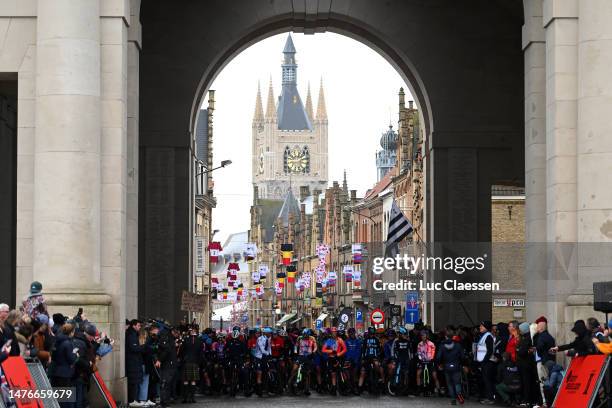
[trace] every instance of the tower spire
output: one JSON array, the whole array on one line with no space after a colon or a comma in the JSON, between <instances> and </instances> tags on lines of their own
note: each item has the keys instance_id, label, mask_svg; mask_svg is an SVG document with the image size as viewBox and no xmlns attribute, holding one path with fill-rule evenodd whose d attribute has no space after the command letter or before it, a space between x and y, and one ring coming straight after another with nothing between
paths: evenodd
<instances>
[{"instance_id":1,"label":"tower spire","mask_svg":"<svg viewBox=\"0 0 612 408\"><path fill-rule=\"evenodd\" d=\"M321 77L320 88L318 97L317 110L316 119L321 120L327 120L327 114L325 100L323 82L323 81Z\"/></svg>"},{"instance_id":2,"label":"tower spire","mask_svg":"<svg viewBox=\"0 0 612 408\"><path fill-rule=\"evenodd\" d=\"M256 121L263 120L264 118L262 102L260 86L260 82L258 80L256 99L254 115L253 120Z\"/></svg>"},{"instance_id":3,"label":"tower spire","mask_svg":"<svg viewBox=\"0 0 612 408\"><path fill-rule=\"evenodd\" d=\"M274 93L273 89L272 78L270 77L269 87L267 101L266 116L265 114L266 119L271 119L276 118L276 108L274 98Z\"/></svg>"},{"instance_id":4,"label":"tower spire","mask_svg":"<svg viewBox=\"0 0 612 408\"><path fill-rule=\"evenodd\" d=\"M305 108L308 116L309 120L312 121L314 117L311 93L310 82L308 82L307 93Z\"/></svg>"}]
</instances>

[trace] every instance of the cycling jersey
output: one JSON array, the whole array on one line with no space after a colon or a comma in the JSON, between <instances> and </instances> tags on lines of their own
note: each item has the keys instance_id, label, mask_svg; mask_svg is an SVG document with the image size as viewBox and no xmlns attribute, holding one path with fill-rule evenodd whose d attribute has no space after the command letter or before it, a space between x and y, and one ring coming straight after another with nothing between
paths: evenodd
<instances>
[{"instance_id":1,"label":"cycling jersey","mask_svg":"<svg viewBox=\"0 0 612 408\"><path fill-rule=\"evenodd\" d=\"M225 352L228 358L232 360L238 360L243 358L247 352L246 345L241 340L232 338L226 341L225 348Z\"/></svg>"},{"instance_id":2,"label":"cycling jersey","mask_svg":"<svg viewBox=\"0 0 612 408\"><path fill-rule=\"evenodd\" d=\"M285 347L285 341L282 337L278 336L276 336L271 339L271 355L276 358L282 357L284 353Z\"/></svg>"},{"instance_id":3,"label":"cycling jersey","mask_svg":"<svg viewBox=\"0 0 612 408\"><path fill-rule=\"evenodd\" d=\"M312 336L302 337L304 336L298 338L295 348L295 352L300 356L307 356L313 354L316 348L316 342Z\"/></svg>"},{"instance_id":4,"label":"cycling jersey","mask_svg":"<svg viewBox=\"0 0 612 408\"><path fill-rule=\"evenodd\" d=\"M348 337L345 343L347 351L344 357L354 363L358 363L361 357L362 344L362 340L358 338L352 338Z\"/></svg>"},{"instance_id":5,"label":"cycling jersey","mask_svg":"<svg viewBox=\"0 0 612 408\"><path fill-rule=\"evenodd\" d=\"M379 358L381 353L381 347L378 338L373 336L365 339L363 343L362 350L362 356L365 358Z\"/></svg>"},{"instance_id":6,"label":"cycling jersey","mask_svg":"<svg viewBox=\"0 0 612 408\"><path fill-rule=\"evenodd\" d=\"M214 352L216 352L216 356L219 361L223 360L225 357L225 344L221 342L214 342L212 346Z\"/></svg>"},{"instance_id":7,"label":"cycling jersey","mask_svg":"<svg viewBox=\"0 0 612 408\"><path fill-rule=\"evenodd\" d=\"M407 363L411 357L411 344L410 340L406 339L397 339L393 342L392 353L394 359L403 363Z\"/></svg>"},{"instance_id":8,"label":"cycling jersey","mask_svg":"<svg viewBox=\"0 0 612 408\"><path fill-rule=\"evenodd\" d=\"M425 362L431 362L435 356L435 352L436 348L433 342L428 340L425 342L421 341L418 345L417 350L417 354L420 361Z\"/></svg>"},{"instance_id":9,"label":"cycling jersey","mask_svg":"<svg viewBox=\"0 0 612 408\"><path fill-rule=\"evenodd\" d=\"M271 339L264 335L261 335L257 340L257 344L256 344L254 356L256 358L260 359L266 356L270 356L271 354Z\"/></svg>"},{"instance_id":10,"label":"cycling jersey","mask_svg":"<svg viewBox=\"0 0 612 408\"><path fill-rule=\"evenodd\" d=\"M328 338L324 343L322 349L323 352L331 356L335 355L335 356L339 357L343 356L346 352L346 346L344 342L341 338Z\"/></svg>"},{"instance_id":11,"label":"cycling jersey","mask_svg":"<svg viewBox=\"0 0 612 408\"><path fill-rule=\"evenodd\" d=\"M393 344L395 340L390 340L386 341L383 348L384 354L384 359L386 360L390 360L393 356Z\"/></svg>"}]
</instances>

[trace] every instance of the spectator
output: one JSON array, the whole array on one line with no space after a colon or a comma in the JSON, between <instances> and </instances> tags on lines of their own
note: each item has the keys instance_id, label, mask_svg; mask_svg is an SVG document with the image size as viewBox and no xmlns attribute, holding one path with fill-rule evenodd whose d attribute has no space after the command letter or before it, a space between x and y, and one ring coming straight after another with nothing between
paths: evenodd
<instances>
[{"instance_id":1,"label":"spectator","mask_svg":"<svg viewBox=\"0 0 612 408\"><path fill-rule=\"evenodd\" d=\"M10 311L10 309L8 305L3 302L0 306L0 347L4 347L7 341L12 339L7 330L6 325L6 321ZM10 353L10 348L9 351Z\"/></svg>"},{"instance_id":2,"label":"spectator","mask_svg":"<svg viewBox=\"0 0 612 408\"><path fill-rule=\"evenodd\" d=\"M528 404L533 404L537 403L536 383L537 379L537 370L534 355L535 350L531 338L529 323L523 321L519 326L520 337L517 346L517 366L518 366L522 381L523 401L524 406L532 406Z\"/></svg>"},{"instance_id":3,"label":"spectator","mask_svg":"<svg viewBox=\"0 0 612 408\"><path fill-rule=\"evenodd\" d=\"M602 336L593 338L592 341L599 352L609 355L612 354L612 342L610 341L612 336L612 319L608 323L608 328L602 332Z\"/></svg>"},{"instance_id":4,"label":"spectator","mask_svg":"<svg viewBox=\"0 0 612 408\"><path fill-rule=\"evenodd\" d=\"M564 376L564 372L563 367L552 360L548 360L546 363L546 368L549 375L547 379L543 383L544 393L549 404L551 406L558 389L562 382Z\"/></svg>"},{"instance_id":5,"label":"spectator","mask_svg":"<svg viewBox=\"0 0 612 408\"><path fill-rule=\"evenodd\" d=\"M36 357L36 349L32 347L31 342L32 337L34 330L32 324L23 324L15 333L15 337L17 340L19 355L24 358Z\"/></svg>"},{"instance_id":6,"label":"spectator","mask_svg":"<svg viewBox=\"0 0 612 408\"><path fill-rule=\"evenodd\" d=\"M162 407L167 407L169 404L173 390L172 391L173 380L177 372L177 365L176 342L174 337L169 328L164 327L164 329L159 331L159 338L157 359L155 363L156 368L161 369L160 402ZM160 329L157 327L156 331Z\"/></svg>"},{"instance_id":7,"label":"spectator","mask_svg":"<svg viewBox=\"0 0 612 408\"><path fill-rule=\"evenodd\" d=\"M60 313L55 313L57 314L53 314L52 318L53 324L51 330L54 335L57 335L61 328L66 322L67 318Z\"/></svg>"},{"instance_id":8,"label":"spectator","mask_svg":"<svg viewBox=\"0 0 612 408\"><path fill-rule=\"evenodd\" d=\"M95 369L95 354L96 344L94 340L97 332L96 326L89 324L85 324L84 330L75 332L73 339L74 346L77 351L77 359L75 363L75 374L74 385L76 389L76 399L75 408L81 408L86 406L86 396L90 378Z\"/></svg>"},{"instance_id":9,"label":"spectator","mask_svg":"<svg viewBox=\"0 0 612 408\"><path fill-rule=\"evenodd\" d=\"M74 387L73 380L75 371L74 366L77 359L76 350L73 343L73 337L75 333L75 327L71 324L64 324L60 330L56 338L55 348L52 354L52 364L50 368L50 373L51 383L53 387ZM75 405L70 402L63 402L59 404L63 408L67 407L71 408Z\"/></svg>"},{"instance_id":10,"label":"spectator","mask_svg":"<svg viewBox=\"0 0 612 408\"><path fill-rule=\"evenodd\" d=\"M11 356L16 356L20 355L20 348L15 334L22 317L21 311L16 310L11 310L8 314L5 321L5 326L4 328L6 341L11 340L11 350L9 354Z\"/></svg>"},{"instance_id":11,"label":"spectator","mask_svg":"<svg viewBox=\"0 0 612 408\"><path fill-rule=\"evenodd\" d=\"M553 347L549 350L553 353L560 351L572 350L574 355L582 356L596 353L596 348L591 339L591 333L588 329L584 321L585 320L577 320L571 330L576 334L575 340L570 343L564 345Z\"/></svg>"},{"instance_id":12,"label":"spectator","mask_svg":"<svg viewBox=\"0 0 612 408\"><path fill-rule=\"evenodd\" d=\"M37 319L38 315L43 314L48 317L48 313L46 304L42 292L43 287L41 283L37 281L31 282L29 293L27 297L22 302L24 313L29 316L33 319Z\"/></svg>"},{"instance_id":13,"label":"spectator","mask_svg":"<svg viewBox=\"0 0 612 408\"><path fill-rule=\"evenodd\" d=\"M503 360L498 367L497 376L497 382L496 389L499 395L505 404L510 404L513 397L517 398L520 394L522 383L522 381L519 368L513 360L511 354L508 352L504 352L502 356Z\"/></svg>"},{"instance_id":14,"label":"spectator","mask_svg":"<svg viewBox=\"0 0 612 408\"><path fill-rule=\"evenodd\" d=\"M54 338L51 334L49 328L49 321L48 316L41 314L34 320L32 322L36 330L32 338L32 344L38 351L37 356L44 368L47 368L51 358L51 351L53 347Z\"/></svg>"},{"instance_id":15,"label":"spectator","mask_svg":"<svg viewBox=\"0 0 612 408\"><path fill-rule=\"evenodd\" d=\"M546 399L546 392L544 384L548 380L549 375L547 362L553 361L553 355L548 351L555 346L555 340L549 333L547 329L547 320L545 316L540 316L535 322L537 326L536 333L533 338L533 345L536 350L535 357L537 368L537 373L543 398Z\"/></svg>"},{"instance_id":16,"label":"spectator","mask_svg":"<svg viewBox=\"0 0 612 408\"><path fill-rule=\"evenodd\" d=\"M134 319L129 322L129 326L126 330L125 341L125 356L126 374L128 381L128 400L131 406L139 407L143 405L138 402L138 394L140 385L143 380L143 353L145 349L144 345L141 345L139 341L139 332L141 328L141 321Z\"/></svg>"},{"instance_id":17,"label":"spectator","mask_svg":"<svg viewBox=\"0 0 612 408\"><path fill-rule=\"evenodd\" d=\"M512 361L516 363L516 349L520 335L519 331L518 329L519 325L518 321L514 320L509 322L508 327L509 335L509 339L505 351L510 353Z\"/></svg>"},{"instance_id":18,"label":"spectator","mask_svg":"<svg viewBox=\"0 0 612 408\"><path fill-rule=\"evenodd\" d=\"M446 339L442 341L436 361L440 365L444 372L449 396L451 399L451 405L456 405L457 401L462 405L464 402L464 398L462 394L461 377L461 363L463 356L463 349L460 344L452 339L453 331L447 331Z\"/></svg>"},{"instance_id":19,"label":"spectator","mask_svg":"<svg viewBox=\"0 0 612 408\"><path fill-rule=\"evenodd\" d=\"M481 370L481 380L483 387L481 394L482 399L481 404L490 405L494 404L494 393L495 365L491 358L493 357L495 340L490 331L492 327L492 323L489 321L483 321L480 323L479 330L481 336L476 345L476 361L480 364Z\"/></svg>"}]
</instances>

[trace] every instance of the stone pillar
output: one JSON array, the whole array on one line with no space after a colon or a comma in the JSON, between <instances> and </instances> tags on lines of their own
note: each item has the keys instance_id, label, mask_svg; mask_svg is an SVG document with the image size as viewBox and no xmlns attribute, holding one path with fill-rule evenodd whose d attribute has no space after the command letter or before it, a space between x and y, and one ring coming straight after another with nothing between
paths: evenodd
<instances>
[{"instance_id":1,"label":"stone pillar","mask_svg":"<svg viewBox=\"0 0 612 408\"><path fill-rule=\"evenodd\" d=\"M85 293L101 294L100 283L100 43L99 0L40 0L38 4L36 83L36 120L35 143L33 278L42 282L50 303L61 305L78 305L92 301ZM93 302L108 301L105 296ZM77 309L64 311L74 314Z\"/></svg>"},{"instance_id":2,"label":"stone pillar","mask_svg":"<svg viewBox=\"0 0 612 408\"><path fill-rule=\"evenodd\" d=\"M584 318L595 315L601 322L604 314L594 314L592 303L593 299L592 283L598 281L610 281L611 260L609 256L612 245L612 193L610 178L612 171L612 129L610 125L610 114L612 110L612 84L610 77L612 62L612 2L604 0L591 0L587 2L577 1L578 14L580 19L578 30L578 63L577 94L578 98L577 117L577 233L579 245L576 283L573 288L573 294L569 297L566 319L569 323L578 318Z\"/></svg>"},{"instance_id":3,"label":"stone pillar","mask_svg":"<svg viewBox=\"0 0 612 408\"><path fill-rule=\"evenodd\" d=\"M546 32L546 114L547 120L546 133L547 191L547 239L549 243L548 258L548 290L546 294L548 305L547 317L550 321L560 323L558 327L551 323L550 329L560 335L570 330L562 324L565 320L563 313L565 304L576 279L576 268L572 266L568 267L555 262L557 254L570 254L577 240L576 227L577 184L576 171L576 127L578 62L577 43L578 23L576 1L544 0L543 24Z\"/></svg>"}]
</instances>

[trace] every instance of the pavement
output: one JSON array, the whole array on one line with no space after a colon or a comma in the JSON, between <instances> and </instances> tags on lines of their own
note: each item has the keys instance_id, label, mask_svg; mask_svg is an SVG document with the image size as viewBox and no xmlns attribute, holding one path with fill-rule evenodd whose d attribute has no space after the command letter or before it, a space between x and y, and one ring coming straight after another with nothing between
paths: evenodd
<instances>
[{"instance_id":1,"label":"pavement","mask_svg":"<svg viewBox=\"0 0 612 408\"><path fill-rule=\"evenodd\" d=\"M404 408L409 405L411 408L450 407L448 398L432 397L428 398L420 397L394 397L383 395L376 397L371 397L366 394L362 396L333 397L326 395L320 395L315 392L309 397L280 396L262 397L253 396L249 398L243 397L230 398L225 396L219 397L204 397L196 398L197 404L173 404L172 407L186 407L200 408L213 406L217 408L222 407L229 407L270 408L274 404L275 408L293 407L297 408L304 407L333 407L339 404L348 408L373 408L373 404L378 408ZM456 407L483 407L476 399Z\"/></svg>"}]
</instances>

